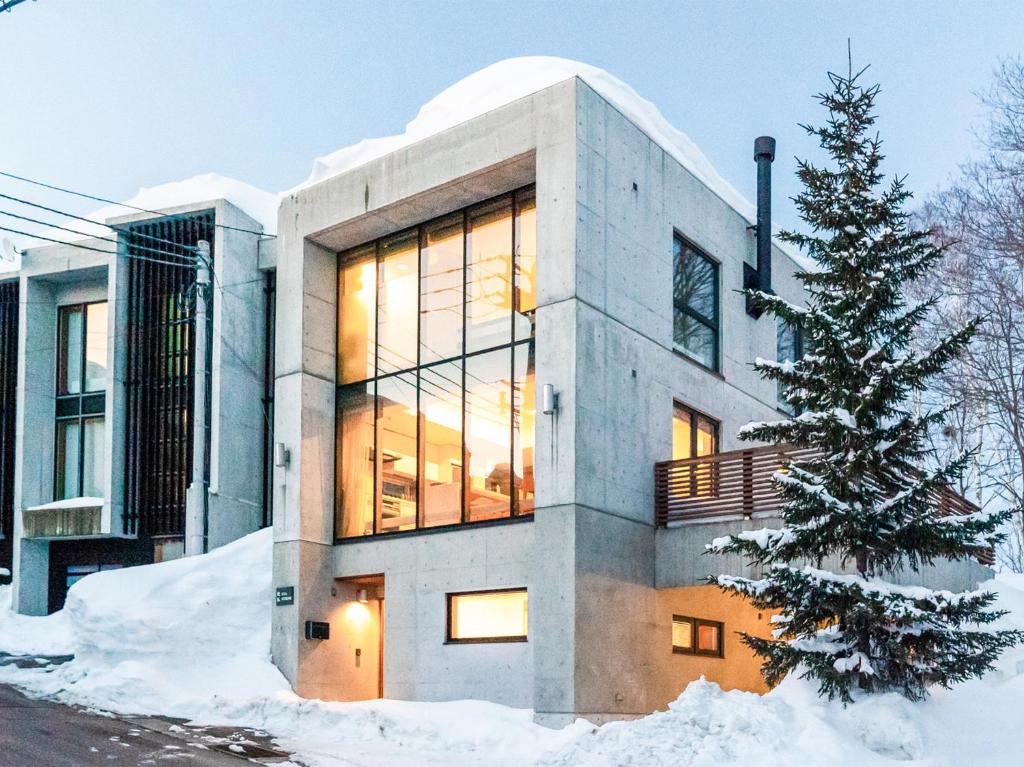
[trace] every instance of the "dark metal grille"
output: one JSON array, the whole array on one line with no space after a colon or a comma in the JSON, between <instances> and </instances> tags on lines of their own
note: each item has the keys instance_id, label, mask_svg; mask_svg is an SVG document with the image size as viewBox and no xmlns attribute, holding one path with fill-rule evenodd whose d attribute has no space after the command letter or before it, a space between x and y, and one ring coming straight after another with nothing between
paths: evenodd
<instances>
[{"instance_id":1,"label":"dark metal grille","mask_svg":"<svg viewBox=\"0 0 1024 767\"><path fill-rule=\"evenodd\" d=\"M276 273L267 272L264 290L265 297L264 336L264 389L262 401L263 427L263 481L261 527L265 528L272 524L273 485L273 465L275 373L276 305Z\"/></svg>"},{"instance_id":2,"label":"dark metal grille","mask_svg":"<svg viewBox=\"0 0 1024 767\"><path fill-rule=\"evenodd\" d=\"M150 221L131 226L127 235L128 265L128 337L126 379L126 467L124 533L142 536L182 536L185 531L186 492L190 482L194 425L190 416L194 400L195 266L194 247L202 239L214 244L214 213L210 212Z\"/></svg>"},{"instance_id":3,"label":"dark metal grille","mask_svg":"<svg viewBox=\"0 0 1024 767\"><path fill-rule=\"evenodd\" d=\"M0 568L11 570L13 522L16 410L15 402L17 383L18 357L19 289L18 281L0 282ZM2 576L0 583L8 581L9 576Z\"/></svg>"}]
</instances>

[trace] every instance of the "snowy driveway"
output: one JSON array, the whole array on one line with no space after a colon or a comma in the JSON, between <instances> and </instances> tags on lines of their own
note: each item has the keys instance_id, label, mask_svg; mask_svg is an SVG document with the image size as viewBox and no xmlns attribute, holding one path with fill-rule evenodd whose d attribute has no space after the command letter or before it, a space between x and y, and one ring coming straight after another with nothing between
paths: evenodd
<instances>
[{"instance_id":1,"label":"snowy driveway","mask_svg":"<svg viewBox=\"0 0 1024 767\"><path fill-rule=\"evenodd\" d=\"M111 767L147 767L159 765L184 764L197 767L242 767L247 764L288 764L284 759L253 761L242 756L217 750L202 742L202 737L194 731L159 721L132 721L96 714L55 703L30 699L8 686L0 685L0 767Z\"/></svg>"}]
</instances>

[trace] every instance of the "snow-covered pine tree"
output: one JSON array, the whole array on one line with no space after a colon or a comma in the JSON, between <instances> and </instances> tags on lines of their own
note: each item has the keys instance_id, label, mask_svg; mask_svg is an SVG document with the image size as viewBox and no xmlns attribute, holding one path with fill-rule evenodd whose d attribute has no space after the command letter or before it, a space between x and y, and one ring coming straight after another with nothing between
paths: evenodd
<instances>
[{"instance_id":1,"label":"snow-covered pine tree","mask_svg":"<svg viewBox=\"0 0 1024 767\"><path fill-rule=\"evenodd\" d=\"M708 550L745 554L762 575L759 579L722 575L710 579L725 590L748 596L757 608L775 613L773 640L744 634L744 642L764 659L762 674L771 686L794 670L819 683L819 694L849 702L862 692L896 691L911 699L922 699L931 685L949 686L987 671L1003 649L1024 639L1021 632L995 630L988 625L1003 613L993 609L994 594L982 591L959 593L893 585L883 576L939 560L973 558L996 544L1009 513L940 516L935 496L967 467L969 453L940 468L926 469L926 429L943 418L943 412L915 414L910 396L963 350L974 330L973 324L946 338L927 354L911 352L912 334L932 304L907 306L902 288L931 267L940 256L925 232L913 230L903 207L911 196L899 178L883 185L881 142L872 130L878 85L863 87L851 67L846 76L829 73L832 90L818 97L830 115L823 127L804 127L831 157L831 168L800 162L798 174L804 190L794 199L811 234L788 232L781 236L813 258L819 268L799 275L809 297L805 308L769 294L752 293L762 308L800 330L806 355L796 362L757 361L755 367L764 378L781 383L796 417L747 425L741 439L815 449L814 457L788 462L772 479L784 502L781 528L749 531L715 540ZM836 565L850 575L821 569Z\"/></svg>"}]
</instances>

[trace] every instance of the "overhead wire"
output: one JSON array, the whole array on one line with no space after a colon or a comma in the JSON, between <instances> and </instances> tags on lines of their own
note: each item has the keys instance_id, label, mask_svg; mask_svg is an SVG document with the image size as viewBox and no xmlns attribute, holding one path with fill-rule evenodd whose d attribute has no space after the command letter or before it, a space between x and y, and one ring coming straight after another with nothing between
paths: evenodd
<instances>
[{"instance_id":1,"label":"overhead wire","mask_svg":"<svg viewBox=\"0 0 1024 767\"><path fill-rule=\"evenodd\" d=\"M60 192L99 202L120 206L133 210L160 216L169 216L167 212L148 209L137 206L58 186L0 170L1 176ZM227 230L242 232L262 237L273 238L277 236L263 232L214 222L215 227Z\"/></svg>"}]
</instances>

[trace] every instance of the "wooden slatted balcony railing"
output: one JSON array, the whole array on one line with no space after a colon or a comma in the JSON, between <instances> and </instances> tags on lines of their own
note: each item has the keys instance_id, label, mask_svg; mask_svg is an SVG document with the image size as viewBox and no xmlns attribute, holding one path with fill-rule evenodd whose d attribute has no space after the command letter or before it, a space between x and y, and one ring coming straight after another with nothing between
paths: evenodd
<instances>
[{"instance_id":1,"label":"wooden slatted balcony railing","mask_svg":"<svg viewBox=\"0 0 1024 767\"><path fill-rule=\"evenodd\" d=\"M784 503L770 479L786 461L814 455L815 450L765 446L716 454L697 458L655 463L655 506L656 524L660 527L693 520L730 519L749 519L777 514ZM978 507L951 489L936 494L936 507L940 515L966 515L979 511ZM991 564L994 558L990 555L978 557L983 564Z\"/></svg>"}]
</instances>

